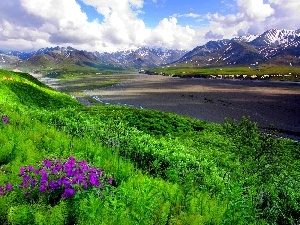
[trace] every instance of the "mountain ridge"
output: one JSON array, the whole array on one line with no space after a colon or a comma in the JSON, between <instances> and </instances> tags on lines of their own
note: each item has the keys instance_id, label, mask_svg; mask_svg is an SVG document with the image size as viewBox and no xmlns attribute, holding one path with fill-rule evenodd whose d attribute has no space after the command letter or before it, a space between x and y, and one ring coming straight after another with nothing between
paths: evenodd
<instances>
[{"instance_id":1,"label":"mountain ridge","mask_svg":"<svg viewBox=\"0 0 300 225\"><path fill-rule=\"evenodd\" d=\"M285 30L271 29L258 36L253 36L253 35L215 41L211 41L202 46L198 46L174 63L183 63L196 66L211 65L234 65L232 64L246 65L258 63L272 63L276 62L276 58L280 58L284 57L289 58L289 61L284 63L281 59L281 64L289 64L300 65L300 50L298 49L300 42L300 29L296 30ZM197 64L189 63L188 62L197 62ZM235 46L235 50L231 49ZM240 42L240 45L236 44ZM229 53L230 50L231 56Z\"/></svg>"},{"instance_id":2,"label":"mountain ridge","mask_svg":"<svg viewBox=\"0 0 300 225\"><path fill-rule=\"evenodd\" d=\"M49 47L30 52L13 51L5 53L0 51L0 66L4 68L11 67L15 68L24 66L33 67L58 67L67 64L80 66L87 65L97 68L101 65L105 65L117 68L137 68L154 67L181 63L191 66L218 65L247 65L255 63L272 63L300 65L300 30L270 29L259 35L250 35L237 37L229 39L210 41L203 45L197 46L190 51L169 49L165 48L157 48L143 47L135 49L129 49L110 53L90 52L83 50L78 50L72 47Z\"/></svg>"}]
</instances>

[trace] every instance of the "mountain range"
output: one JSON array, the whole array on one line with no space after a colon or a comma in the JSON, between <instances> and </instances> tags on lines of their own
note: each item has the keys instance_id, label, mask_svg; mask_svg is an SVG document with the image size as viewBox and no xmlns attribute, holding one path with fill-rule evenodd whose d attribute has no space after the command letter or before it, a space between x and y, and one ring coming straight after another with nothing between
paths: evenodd
<instances>
[{"instance_id":1,"label":"mountain range","mask_svg":"<svg viewBox=\"0 0 300 225\"><path fill-rule=\"evenodd\" d=\"M55 47L38 49L38 51L26 52L17 51L5 52L0 51L0 67L17 69L22 68L61 68L65 66L75 65L81 67L86 66L100 69L115 68L132 68L155 67L163 65L175 65L179 64L189 66L193 66L216 65L220 66L233 65L245 65L262 63L286 65L300 65L300 29L296 30L285 30L271 29L260 35L251 35L238 37L231 39L226 39L208 42L204 45L196 47L190 51L165 49L163 48L153 48L145 47L109 53L90 52L76 49L71 47Z\"/></svg>"},{"instance_id":2,"label":"mountain range","mask_svg":"<svg viewBox=\"0 0 300 225\"><path fill-rule=\"evenodd\" d=\"M206 65L246 65L258 63L300 65L300 29L296 30L283 30L271 29L258 36L254 36L250 35L231 39L227 39L215 41L211 41L202 46L198 46L191 51L185 54L181 59L177 60L177 63L184 63L195 66Z\"/></svg>"}]
</instances>

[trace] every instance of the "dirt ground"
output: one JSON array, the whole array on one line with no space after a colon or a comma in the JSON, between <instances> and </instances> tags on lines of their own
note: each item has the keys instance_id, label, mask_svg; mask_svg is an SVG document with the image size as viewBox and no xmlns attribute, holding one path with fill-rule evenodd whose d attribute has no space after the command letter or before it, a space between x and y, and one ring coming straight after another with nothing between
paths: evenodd
<instances>
[{"instance_id":1,"label":"dirt ground","mask_svg":"<svg viewBox=\"0 0 300 225\"><path fill-rule=\"evenodd\" d=\"M156 109L188 116L212 122L223 123L225 117L240 120L242 116L250 116L251 121L257 122L260 127L274 127L280 129L291 136L299 136L295 138L300 140L300 83L284 82L275 82L239 80L203 79L193 78L189 79L168 77L164 76L138 74L124 82L110 87L95 90L85 91L86 94L101 102L108 104L117 104L149 109Z\"/></svg>"}]
</instances>

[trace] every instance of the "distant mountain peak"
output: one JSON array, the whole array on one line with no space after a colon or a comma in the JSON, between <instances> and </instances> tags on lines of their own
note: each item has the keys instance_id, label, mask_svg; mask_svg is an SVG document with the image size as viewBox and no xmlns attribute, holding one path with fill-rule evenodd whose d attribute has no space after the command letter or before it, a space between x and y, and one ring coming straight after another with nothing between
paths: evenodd
<instances>
[{"instance_id":1,"label":"distant mountain peak","mask_svg":"<svg viewBox=\"0 0 300 225\"><path fill-rule=\"evenodd\" d=\"M250 42L254 40L259 36L257 35L245 35L247 36L242 36L234 38L233 39L233 40L245 42Z\"/></svg>"},{"instance_id":2,"label":"distant mountain peak","mask_svg":"<svg viewBox=\"0 0 300 225\"><path fill-rule=\"evenodd\" d=\"M176 50L159 47L155 47L151 48L147 46L138 48L128 48L121 51L113 52L109 53L89 52L82 50L78 50L72 47L61 47L59 46L44 48L31 52L26 52L14 51L1 55L5 66L18 60L20 62L13 65L18 65L26 60L35 67L39 66L51 67L67 61L67 65L74 65L79 66L84 65L95 66L100 64L114 67L131 68L153 67L175 63L184 63L185 66L221 65L236 64L247 65L259 62L266 62L300 65L300 29L296 30L278 29L270 29L259 35L250 35L214 41L210 41L203 45L195 47L192 51ZM7 56L13 56L11 59Z\"/></svg>"},{"instance_id":3,"label":"distant mountain peak","mask_svg":"<svg viewBox=\"0 0 300 225\"><path fill-rule=\"evenodd\" d=\"M300 29L296 30L288 30L270 29L260 35L252 35L237 37L230 40L226 39L215 41L209 41L204 45L198 46L191 51L187 53L179 60L175 63L184 63L187 65L201 66L199 65L216 65L239 64L248 65L260 62L269 62L271 61L276 63L281 62L290 65L292 59L293 65L300 65L300 48L299 50L300 42ZM289 59L284 61L285 57Z\"/></svg>"},{"instance_id":4,"label":"distant mountain peak","mask_svg":"<svg viewBox=\"0 0 300 225\"><path fill-rule=\"evenodd\" d=\"M142 48L131 49L110 53L95 53L102 61L109 63L114 63L120 66L127 67L137 67L135 68L148 67L157 66L174 62L183 56L187 52L182 50L175 50L164 48L160 48L140 47Z\"/></svg>"},{"instance_id":5,"label":"distant mountain peak","mask_svg":"<svg viewBox=\"0 0 300 225\"><path fill-rule=\"evenodd\" d=\"M300 33L299 30L291 30L281 29L283 30L275 29L272 29L268 30L261 35L260 35L250 43L254 44L252 45L261 46L278 46L285 45L285 46L289 45L289 43L293 42L296 38L300 37Z\"/></svg>"}]
</instances>

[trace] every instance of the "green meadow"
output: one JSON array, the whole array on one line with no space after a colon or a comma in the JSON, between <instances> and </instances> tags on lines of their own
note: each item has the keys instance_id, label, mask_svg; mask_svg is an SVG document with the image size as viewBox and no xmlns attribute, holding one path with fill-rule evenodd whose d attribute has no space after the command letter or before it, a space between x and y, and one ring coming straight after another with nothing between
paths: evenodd
<instances>
[{"instance_id":1,"label":"green meadow","mask_svg":"<svg viewBox=\"0 0 300 225\"><path fill-rule=\"evenodd\" d=\"M178 65L174 66L174 65L162 67L158 68L150 69L150 72L154 72L158 74L163 74L171 76L175 76L184 78L193 77L202 77L204 78L214 76L223 75L223 79L225 75L248 75L248 78L253 75L257 75L258 79L265 75L270 75L267 80L280 81L300 81L300 66L291 66L277 65L267 64L244 66L201 66L197 67L178 64Z\"/></svg>"},{"instance_id":2,"label":"green meadow","mask_svg":"<svg viewBox=\"0 0 300 225\"><path fill-rule=\"evenodd\" d=\"M223 124L216 124L160 111L101 105L87 107L82 105L65 93L55 91L28 74L0 70L0 224L116 224L120 225L137 224L184 224L188 225L211 224L300 224L300 143L289 139L284 139L268 133L261 132L256 124L244 118L240 121L225 119ZM96 171L101 171L103 178L97 185Z\"/></svg>"}]
</instances>

